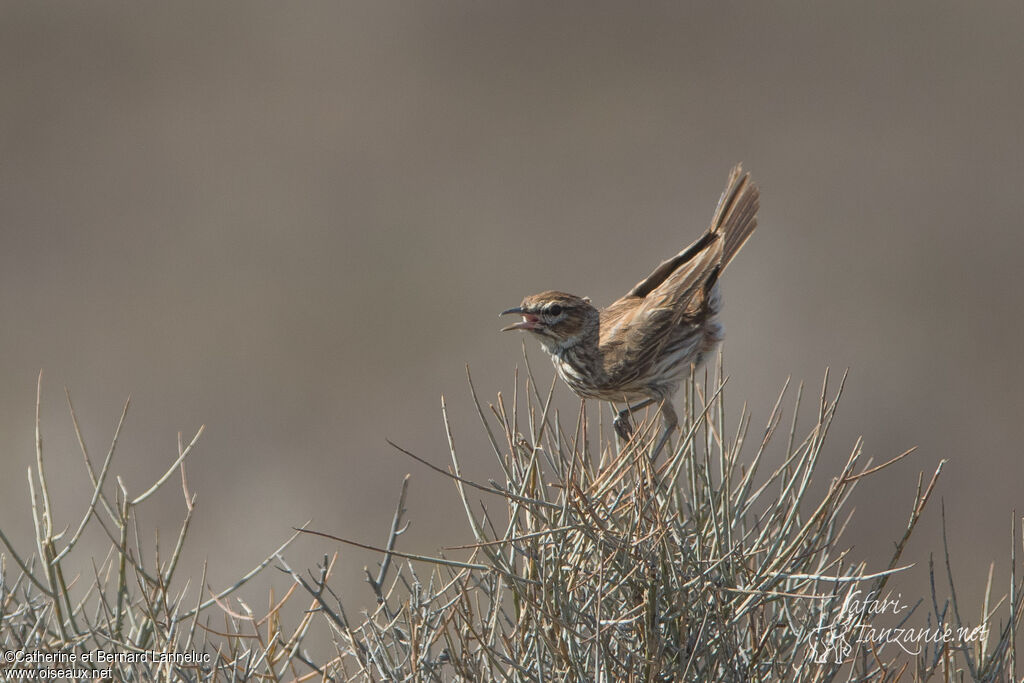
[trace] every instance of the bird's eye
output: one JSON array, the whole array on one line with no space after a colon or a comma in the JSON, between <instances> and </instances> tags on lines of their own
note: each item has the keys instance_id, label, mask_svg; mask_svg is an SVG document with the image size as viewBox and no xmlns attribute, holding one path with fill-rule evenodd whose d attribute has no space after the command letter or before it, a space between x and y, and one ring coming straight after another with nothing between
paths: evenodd
<instances>
[{"instance_id":1,"label":"bird's eye","mask_svg":"<svg viewBox=\"0 0 1024 683\"><path fill-rule=\"evenodd\" d=\"M562 307L556 304L552 306L548 309L548 313L553 316L559 316L562 312Z\"/></svg>"}]
</instances>

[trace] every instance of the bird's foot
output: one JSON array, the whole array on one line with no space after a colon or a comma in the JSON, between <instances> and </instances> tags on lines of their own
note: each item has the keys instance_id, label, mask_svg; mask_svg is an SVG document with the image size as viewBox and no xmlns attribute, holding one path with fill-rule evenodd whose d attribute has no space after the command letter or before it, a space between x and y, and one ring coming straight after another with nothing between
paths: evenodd
<instances>
[{"instance_id":1,"label":"bird's foot","mask_svg":"<svg viewBox=\"0 0 1024 683\"><path fill-rule=\"evenodd\" d=\"M628 442L628 441L632 435L633 429L628 414L620 414L612 421L616 432L623 442Z\"/></svg>"}]
</instances>

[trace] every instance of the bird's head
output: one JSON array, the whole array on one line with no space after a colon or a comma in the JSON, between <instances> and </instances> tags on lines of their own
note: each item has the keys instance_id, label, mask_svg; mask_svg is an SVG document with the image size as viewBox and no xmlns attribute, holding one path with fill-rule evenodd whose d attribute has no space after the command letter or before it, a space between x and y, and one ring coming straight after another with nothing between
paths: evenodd
<instances>
[{"instance_id":1,"label":"bird's head","mask_svg":"<svg viewBox=\"0 0 1024 683\"><path fill-rule=\"evenodd\" d=\"M525 330L536 336L549 352L554 353L578 343L592 330L596 330L600 314L587 298L555 291L549 291L526 297L519 306L502 312L501 315L513 314L522 315L522 321L504 327L501 331L518 330Z\"/></svg>"}]
</instances>

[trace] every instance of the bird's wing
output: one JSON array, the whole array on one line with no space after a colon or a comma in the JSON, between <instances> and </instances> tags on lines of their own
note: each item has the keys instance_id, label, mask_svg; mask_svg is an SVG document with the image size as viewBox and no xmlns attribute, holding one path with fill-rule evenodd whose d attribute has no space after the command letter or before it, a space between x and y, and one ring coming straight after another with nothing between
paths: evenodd
<instances>
[{"instance_id":1,"label":"bird's wing","mask_svg":"<svg viewBox=\"0 0 1024 683\"><path fill-rule=\"evenodd\" d=\"M723 268L730 262L757 226L756 214L759 207L759 189L750 181L749 174L743 173L741 165L736 165L731 171L725 189L720 197L709 229L696 241L673 257L663 262L649 275L632 288L625 297L645 297L661 285L678 270L703 251L719 236L724 237L721 263Z\"/></svg>"},{"instance_id":2,"label":"bird's wing","mask_svg":"<svg viewBox=\"0 0 1024 683\"><path fill-rule=\"evenodd\" d=\"M711 242L717 240L717 235L709 230L702 237L675 256L662 262L652 273L633 287L623 298L634 297L645 297L665 282L667 278L708 247Z\"/></svg>"},{"instance_id":3,"label":"bird's wing","mask_svg":"<svg viewBox=\"0 0 1024 683\"><path fill-rule=\"evenodd\" d=\"M629 294L615 302L601 313L600 344L606 374L620 383L629 383L632 375L642 375L651 362L655 360L669 340L677 335L678 327L697 314L703 306L708 286L717 275L722 257L723 241L714 233L711 239L691 255L681 267L676 267L655 287L641 296Z\"/></svg>"},{"instance_id":4,"label":"bird's wing","mask_svg":"<svg viewBox=\"0 0 1024 683\"><path fill-rule=\"evenodd\" d=\"M640 380L647 369L669 345L677 345L689 339L688 335L680 335L680 328L692 324L705 305L707 296L717 278L756 228L756 215L759 205L759 190L739 164L731 170L726 187L718 202L710 227L699 239L675 256L663 262L646 278L633 287L626 295L601 312L600 347L606 376L617 386Z\"/></svg>"}]
</instances>

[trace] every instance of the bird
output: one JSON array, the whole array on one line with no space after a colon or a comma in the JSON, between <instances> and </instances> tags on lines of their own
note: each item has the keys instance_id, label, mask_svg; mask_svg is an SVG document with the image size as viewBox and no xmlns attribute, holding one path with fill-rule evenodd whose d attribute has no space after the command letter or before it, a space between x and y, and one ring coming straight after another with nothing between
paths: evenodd
<instances>
[{"instance_id":1,"label":"bird","mask_svg":"<svg viewBox=\"0 0 1024 683\"><path fill-rule=\"evenodd\" d=\"M581 398L607 401L615 407L624 404L612 423L624 444L632 437L631 413L656 403L660 406L663 428L650 458L655 460L679 422L671 401L683 381L708 357L725 335L720 318L722 303L719 281L721 274L756 229L760 192L739 163L732 169L707 231L688 247L663 262L621 298L600 310L587 298L559 291L547 291L525 297L519 306L504 310L500 315L520 314L522 320L504 327L500 331L524 330L537 339L550 356L558 376Z\"/></svg>"}]
</instances>

